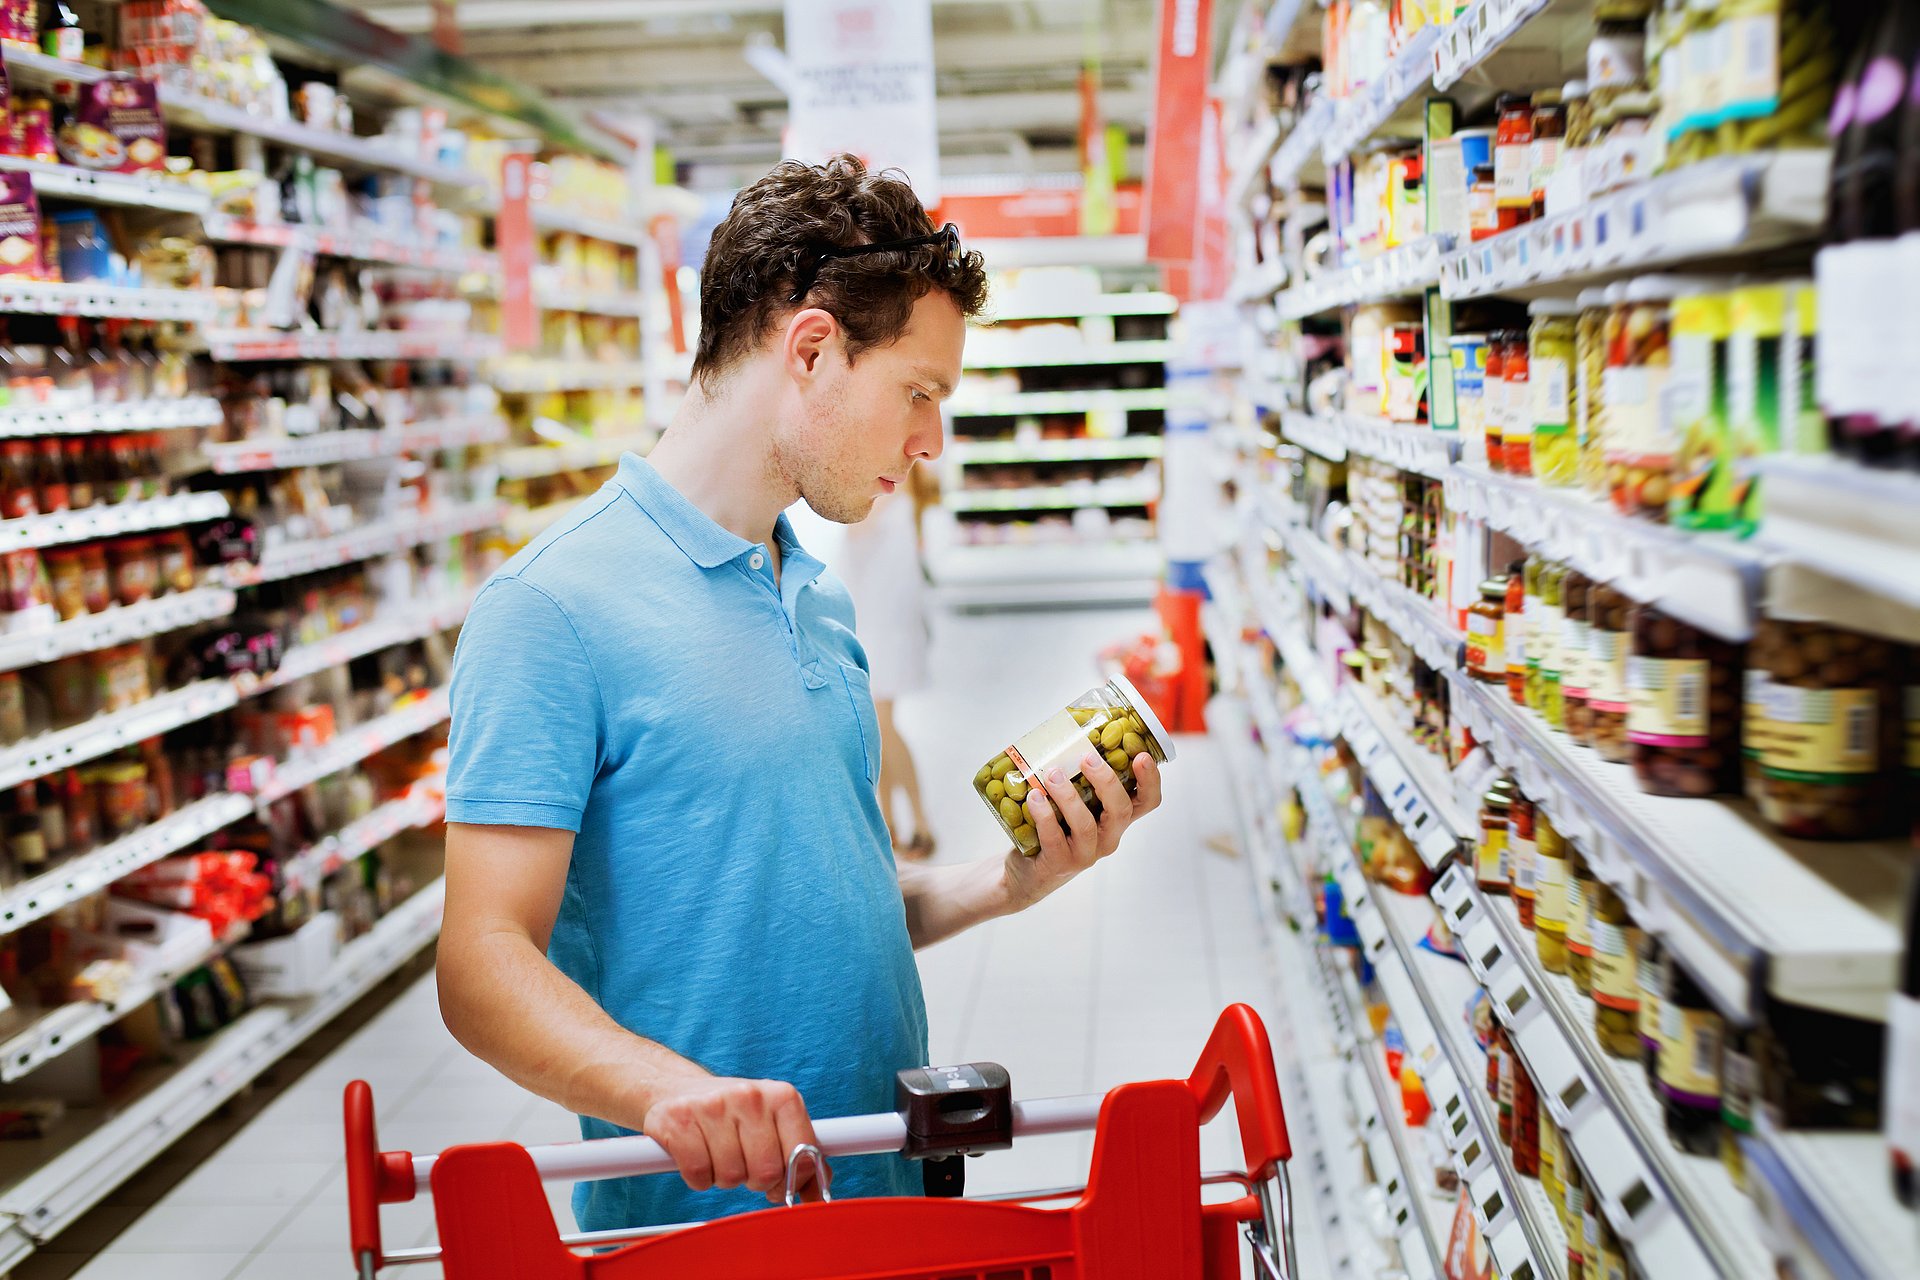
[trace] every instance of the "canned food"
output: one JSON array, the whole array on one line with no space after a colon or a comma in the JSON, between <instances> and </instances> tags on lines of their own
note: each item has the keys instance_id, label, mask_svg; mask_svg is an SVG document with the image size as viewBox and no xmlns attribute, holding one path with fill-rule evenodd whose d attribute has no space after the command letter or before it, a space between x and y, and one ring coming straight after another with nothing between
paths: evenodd
<instances>
[{"instance_id":1,"label":"canned food","mask_svg":"<svg viewBox=\"0 0 1920 1280\"><path fill-rule=\"evenodd\" d=\"M977 770L974 787L1020 851L1031 856L1039 851L1039 839L1025 804L1046 771L1057 768L1068 777L1097 819L1103 808L1091 784L1083 775L1080 762L1090 748L1107 759L1131 795L1136 789L1132 763L1143 751L1159 764L1173 760L1176 753L1170 737L1145 699L1125 677L1115 676L1077 698Z\"/></svg>"}]
</instances>

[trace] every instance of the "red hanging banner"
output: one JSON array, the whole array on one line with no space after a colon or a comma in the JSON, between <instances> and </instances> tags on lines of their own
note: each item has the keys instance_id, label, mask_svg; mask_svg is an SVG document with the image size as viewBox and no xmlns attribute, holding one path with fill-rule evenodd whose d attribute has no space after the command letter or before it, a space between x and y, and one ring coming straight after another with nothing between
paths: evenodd
<instances>
[{"instance_id":1,"label":"red hanging banner","mask_svg":"<svg viewBox=\"0 0 1920 1280\"><path fill-rule=\"evenodd\" d=\"M500 298L502 343L507 351L536 349L540 346L539 315L534 301L532 281L536 245L531 213L531 155L509 152L502 160L501 208L496 221L495 236L501 275Z\"/></svg>"},{"instance_id":2,"label":"red hanging banner","mask_svg":"<svg viewBox=\"0 0 1920 1280\"><path fill-rule=\"evenodd\" d=\"M1156 65L1154 115L1149 129L1145 213L1148 259L1158 262L1186 262L1194 258L1201 199L1196 179L1202 168L1202 118L1206 108L1211 29L1211 0L1162 0Z\"/></svg>"}]
</instances>

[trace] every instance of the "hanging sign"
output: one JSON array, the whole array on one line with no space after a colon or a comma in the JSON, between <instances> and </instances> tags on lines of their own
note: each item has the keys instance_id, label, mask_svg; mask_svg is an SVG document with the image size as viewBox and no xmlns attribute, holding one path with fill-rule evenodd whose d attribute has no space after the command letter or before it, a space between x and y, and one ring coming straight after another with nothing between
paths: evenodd
<instances>
[{"instance_id":1,"label":"hanging sign","mask_svg":"<svg viewBox=\"0 0 1920 1280\"><path fill-rule=\"evenodd\" d=\"M924 205L932 206L939 201L938 135L936 121L931 0L786 0L785 49L791 72L786 152L814 164L846 151L858 156L872 168L899 168L906 173Z\"/></svg>"},{"instance_id":2,"label":"hanging sign","mask_svg":"<svg viewBox=\"0 0 1920 1280\"><path fill-rule=\"evenodd\" d=\"M1195 257L1201 194L1193 176L1201 171L1203 115L1206 109L1211 29L1211 0L1161 0L1160 26L1155 71L1154 113L1149 129L1146 198L1147 257L1152 261L1186 263Z\"/></svg>"},{"instance_id":3,"label":"hanging sign","mask_svg":"<svg viewBox=\"0 0 1920 1280\"><path fill-rule=\"evenodd\" d=\"M494 232L501 275L500 299L502 343L507 351L535 349L540 346L539 318L533 295L532 278L536 244L531 212L531 170L533 158L530 154L510 152L502 158L501 205Z\"/></svg>"}]
</instances>

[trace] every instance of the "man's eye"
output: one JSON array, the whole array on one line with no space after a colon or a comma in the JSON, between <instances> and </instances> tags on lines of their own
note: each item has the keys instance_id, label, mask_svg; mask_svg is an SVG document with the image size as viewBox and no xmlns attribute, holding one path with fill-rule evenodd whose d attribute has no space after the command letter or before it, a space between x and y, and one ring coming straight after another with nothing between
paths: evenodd
<instances>
[{"instance_id":1,"label":"man's eye","mask_svg":"<svg viewBox=\"0 0 1920 1280\"><path fill-rule=\"evenodd\" d=\"M916 388L911 390L910 394L913 399L920 400L930 400L932 398L924 392Z\"/></svg>"}]
</instances>

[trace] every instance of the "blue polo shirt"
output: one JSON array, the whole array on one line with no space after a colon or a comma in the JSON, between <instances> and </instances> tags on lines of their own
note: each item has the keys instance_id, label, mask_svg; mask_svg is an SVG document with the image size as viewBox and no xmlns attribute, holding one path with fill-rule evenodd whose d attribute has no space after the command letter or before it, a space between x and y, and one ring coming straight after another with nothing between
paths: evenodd
<instances>
[{"instance_id":1,"label":"blue polo shirt","mask_svg":"<svg viewBox=\"0 0 1920 1280\"><path fill-rule=\"evenodd\" d=\"M634 454L625 455L615 478L511 559L482 588L459 640L453 669L449 821L539 826L578 833L548 956L622 1026L696 1061L717 1075L792 1081L816 1118L891 1111L894 1072L927 1062L926 1013L876 788L881 743L848 593L778 522L783 571L777 584L766 550L718 526ZM765 1197L744 1191L692 1193L675 1174L578 1185L573 1207L585 1231L709 1218L766 1206ZM885 1156L835 1161L835 1196L919 1194L919 1176L906 1161ZM586 1138L628 1132L600 1119L581 1117Z\"/></svg>"}]
</instances>

